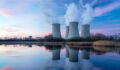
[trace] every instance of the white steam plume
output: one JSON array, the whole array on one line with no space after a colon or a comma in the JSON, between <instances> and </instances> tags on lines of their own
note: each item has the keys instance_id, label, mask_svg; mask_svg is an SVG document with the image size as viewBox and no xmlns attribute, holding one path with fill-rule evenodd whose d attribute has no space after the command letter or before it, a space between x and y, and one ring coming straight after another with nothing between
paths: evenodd
<instances>
[{"instance_id":1,"label":"white steam plume","mask_svg":"<svg viewBox=\"0 0 120 70\"><path fill-rule=\"evenodd\" d=\"M40 15L40 17L43 19L41 21L45 23L51 24L58 23L59 25L60 21L60 18L58 16L54 16L44 12L43 11Z\"/></svg>"},{"instance_id":2,"label":"white steam plume","mask_svg":"<svg viewBox=\"0 0 120 70\"><path fill-rule=\"evenodd\" d=\"M83 0L80 0L80 5L82 6L83 10L82 17L81 15L82 23L83 24L89 24L93 19L94 15L94 11L93 6L97 1L98 0L93 0L93 2L91 3L85 3L87 4L83 5Z\"/></svg>"},{"instance_id":3,"label":"white steam plume","mask_svg":"<svg viewBox=\"0 0 120 70\"><path fill-rule=\"evenodd\" d=\"M64 15L65 19L65 22L68 27L69 23L70 22L75 22L73 21L79 22L79 17L80 13L79 9L75 3L72 3L67 6L67 10L65 16Z\"/></svg>"},{"instance_id":4,"label":"white steam plume","mask_svg":"<svg viewBox=\"0 0 120 70\"><path fill-rule=\"evenodd\" d=\"M56 9L52 7L57 5L56 4L53 0L43 0L45 1L41 0L36 0L39 2L39 6L40 10L39 8L40 16L39 14L40 20L42 23L52 24L55 23L59 23L59 19L60 20L58 16L56 16L57 14L56 13ZM49 7L47 6L50 5Z\"/></svg>"},{"instance_id":5,"label":"white steam plume","mask_svg":"<svg viewBox=\"0 0 120 70\"><path fill-rule=\"evenodd\" d=\"M92 21L94 14L93 8L88 4L85 5L85 10L83 11L82 18L82 24L88 24Z\"/></svg>"}]
</instances>

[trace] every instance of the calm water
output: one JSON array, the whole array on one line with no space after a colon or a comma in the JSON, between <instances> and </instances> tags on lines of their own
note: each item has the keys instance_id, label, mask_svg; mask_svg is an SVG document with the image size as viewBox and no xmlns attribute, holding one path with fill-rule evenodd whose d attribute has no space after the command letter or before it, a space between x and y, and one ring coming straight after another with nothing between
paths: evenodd
<instances>
[{"instance_id":1,"label":"calm water","mask_svg":"<svg viewBox=\"0 0 120 70\"><path fill-rule=\"evenodd\" d=\"M120 50L119 48L103 47L96 47L88 49L82 48L70 48L67 46L42 46L32 45L27 46L21 45L0 45L0 70L120 70Z\"/></svg>"}]
</instances>

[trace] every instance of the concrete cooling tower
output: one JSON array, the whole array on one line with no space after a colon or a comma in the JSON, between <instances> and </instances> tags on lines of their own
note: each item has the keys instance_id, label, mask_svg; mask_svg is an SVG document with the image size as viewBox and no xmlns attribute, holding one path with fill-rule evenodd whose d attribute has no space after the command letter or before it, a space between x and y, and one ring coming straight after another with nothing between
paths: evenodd
<instances>
[{"instance_id":1,"label":"concrete cooling tower","mask_svg":"<svg viewBox=\"0 0 120 70\"><path fill-rule=\"evenodd\" d=\"M61 24L52 24L52 36L55 38L61 38L60 25Z\"/></svg>"},{"instance_id":2,"label":"concrete cooling tower","mask_svg":"<svg viewBox=\"0 0 120 70\"><path fill-rule=\"evenodd\" d=\"M90 36L90 25L88 24L84 24L83 26L82 24L82 29L81 36L82 38L86 38Z\"/></svg>"},{"instance_id":3,"label":"concrete cooling tower","mask_svg":"<svg viewBox=\"0 0 120 70\"><path fill-rule=\"evenodd\" d=\"M79 36L78 23L79 22L70 22L69 27L69 34L68 38L70 39L74 38L79 37Z\"/></svg>"},{"instance_id":4,"label":"concrete cooling tower","mask_svg":"<svg viewBox=\"0 0 120 70\"><path fill-rule=\"evenodd\" d=\"M66 26L66 30L65 39L68 39L69 31L69 26Z\"/></svg>"}]
</instances>

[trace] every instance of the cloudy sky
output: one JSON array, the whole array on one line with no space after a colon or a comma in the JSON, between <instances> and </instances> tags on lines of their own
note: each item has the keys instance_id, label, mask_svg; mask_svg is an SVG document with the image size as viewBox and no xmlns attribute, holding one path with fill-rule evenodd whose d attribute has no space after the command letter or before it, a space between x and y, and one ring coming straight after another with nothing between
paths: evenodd
<instances>
[{"instance_id":1,"label":"cloudy sky","mask_svg":"<svg viewBox=\"0 0 120 70\"><path fill-rule=\"evenodd\" d=\"M65 15L66 11L66 5L71 4L69 3L74 3L77 5L79 4L79 0L0 0L0 37L23 37L31 35L35 37L42 36L44 36L51 33L51 24L50 24L44 19L46 18L45 15L49 15L48 14L56 16L62 17ZM120 33L120 0L98 0L96 4L93 6L94 10L94 19L90 22L91 26L91 32L94 33L102 33L108 35ZM64 36L65 30L65 26L66 26L65 22L60 22L61 26L61 31ZM92 0L84 0L84 3L90 2ZM79 27L80 29L80 24ZM48 19L50 19L49 17Z\"/></svg>"}]
</instances>

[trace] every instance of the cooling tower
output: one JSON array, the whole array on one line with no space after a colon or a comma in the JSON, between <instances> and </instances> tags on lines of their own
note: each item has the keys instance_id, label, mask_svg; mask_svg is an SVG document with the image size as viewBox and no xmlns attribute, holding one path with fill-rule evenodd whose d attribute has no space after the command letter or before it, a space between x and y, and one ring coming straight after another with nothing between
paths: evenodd
<instances>
[{"instance_id":1,"label":"cooling tower","mask_svg":"<svg viewBox=\"0 0 120 70\"><path fill-rule=\"evenodd\" d=\"M55 38L61 38L60 25L61 24L52 24L52 36Z\"/></svg>"},{"instance_id":2,"label":"cooling tower","mask_svg":"<svg viewBox=\"0 0 120 70\"><path fill-rule=\"evenodd\" d=\"M68 39L69 31L69 26L66 26L66 30L65 39Z\"/></svg>"},{"instance_id":3,"label":"cooling tower","mask_svg":"<svg viewBox=\"0 0 120 70\"><path fill-rule=\"evenodd\" d=\"M82 24L82 29L81 36L82 38L86 38L90 36L90 25L88 24L84 24L83 26Z\"/></svg>"},{"instance_id":4,"label":"cooling tower","mask_svg":"<svg viewBox=\"0 0 120 70\"><path fill-rule=\"evenodd\" d=\"M68 38L70 39L74 38L79 37L79 36L78 23L79 22L70 22L69 27L69 34Z\"/></svg>"}]
</instances>

